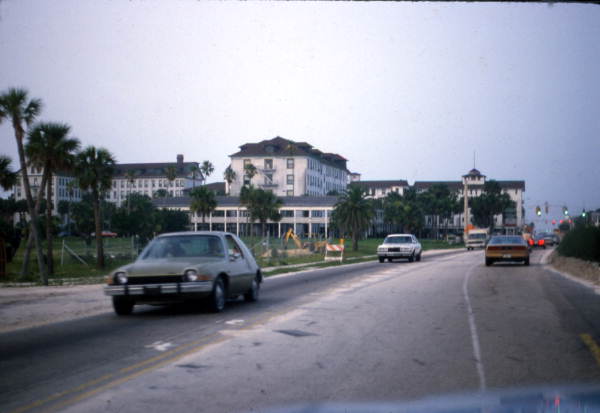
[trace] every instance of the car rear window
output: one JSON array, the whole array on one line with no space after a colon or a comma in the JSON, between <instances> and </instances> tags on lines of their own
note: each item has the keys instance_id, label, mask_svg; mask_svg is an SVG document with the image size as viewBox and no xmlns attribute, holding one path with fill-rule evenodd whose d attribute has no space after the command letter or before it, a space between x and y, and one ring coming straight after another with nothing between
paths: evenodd
<instances>
[{"instance_id":1,"label":"car rear window","mask_svg":"<svg viewBox=\"0 0 600 413\"><path fill-rule=\"evenodd\" d=\"M500 244L525 244L525 242L523 238L519 236L495 236L490 240L489 244L497 245Z\"/></svg>"},{"instance_id":2,"label":"car rear window","mask_svg":"<svg viewBox=\"0 0 600 413\"><path fill-rule=\"evenodd\" d=\"M388 237L387 236L383 243L390 244L397 244L408 243L412 243L412 238L409 236L396 236L392 237Z\"/></svg>"}]
</instances>

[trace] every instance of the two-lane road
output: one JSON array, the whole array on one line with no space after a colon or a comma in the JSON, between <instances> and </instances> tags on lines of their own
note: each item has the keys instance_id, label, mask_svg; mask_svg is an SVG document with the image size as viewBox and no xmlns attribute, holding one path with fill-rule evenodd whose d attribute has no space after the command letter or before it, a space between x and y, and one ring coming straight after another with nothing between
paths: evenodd
<instances>
[{"instance_id":1,"label":"two-lane road","mask_svg":"<svg viewBox=\"0 0 600 413\"><path fill-rule=\"evenodd\" d=\"M142 309L131 317L119 318L108 314L0 335L0 410L5 411L193 411L222 412L259 410L267 406L326 401L390 401L412 399L436 394L544 384L594 382L600 378L600 369L584 339L596 340L600 334L600 298L580 285L564 279L539 264L542 251L535 251L531 266L509 265L484 266L481 250L429 259L419 263L372 263L312 271L266 280L259 304L232 303L224 314L205 314L179 307Z\"/></svg>"}]
</instances>

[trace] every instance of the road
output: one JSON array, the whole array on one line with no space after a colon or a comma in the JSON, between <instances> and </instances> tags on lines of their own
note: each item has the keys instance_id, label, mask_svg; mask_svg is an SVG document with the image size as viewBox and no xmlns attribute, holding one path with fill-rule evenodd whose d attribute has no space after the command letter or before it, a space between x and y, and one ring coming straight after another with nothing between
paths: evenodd
<instances>
[{"instance_id":1,"label":"road","mask_svg":"<svg viewBox=\"0 0 600 413\"><path fill-rule=\"evenodd\" d=\"M531 267L503 263L485 268L481 250L429 258L421 262L366 263L279 276L265 281L260 303L231 302L223 314L206 314L185 306L136 308L134 316L119 318L110 313L8 333L0 334L0 412L50 411L85 412L125 411L132 412L197 411L215 412L260 411L267 407L305 402L413 400L433 395L535 385L599 382L600 368L592 350L600 337L600 297L581 285L557 275L539 263L544 251L534 251Z\"/></svg>"}]
</instances>

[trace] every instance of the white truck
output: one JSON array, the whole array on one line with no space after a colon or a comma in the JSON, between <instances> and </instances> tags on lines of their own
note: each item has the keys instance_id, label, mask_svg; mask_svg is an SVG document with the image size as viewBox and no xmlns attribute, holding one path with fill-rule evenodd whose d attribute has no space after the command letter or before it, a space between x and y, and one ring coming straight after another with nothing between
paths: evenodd
<instances>
[{"instance_id":1,"label":"white truck","mask_svg":"<svg viewBox=\"0 0 600 413\"><path fill-rule=\"evenodd\" d=\"M476 248L485 248L486 243L489 237L488 229L471 229L468 233L466 238L465 245L468 250L472 250Z\"/></svg>"}]
</instances>

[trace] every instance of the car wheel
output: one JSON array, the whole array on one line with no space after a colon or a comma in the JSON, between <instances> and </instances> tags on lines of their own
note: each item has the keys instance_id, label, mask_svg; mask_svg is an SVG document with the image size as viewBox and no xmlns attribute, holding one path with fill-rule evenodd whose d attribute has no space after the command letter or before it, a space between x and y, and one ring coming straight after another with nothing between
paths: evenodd
<instances>
[{"instance_id":1,"label":"car wheel","mask_svg":"<svg viewBox=\"0 0 600 413\"><path fill-rule=\"evenodd\" d=\"M226 292L222 277L218 277L214 282L213 289L208 303L208 307L211 312L217 313L223 311L225 307L226 299Z\"/></svg>"},{"instance_id":2,"label":"car wheel","mask_svg":"<svg viewBox=\"0 0 600 413\"><path fill-rule=\"evenodd\" d=\"M257 278L255 277L252 281L250 289L244 294L244 298L246 302L255 302L259 300L260 286L260 284Z\"/></svg>"},{"instance_id":3,"label":"car wheel","mask_svg":"<svg viewBox=\"0 0 600 413\"><path fill-rule=\"evenodd\" d=\"M134 301L127 297L117 296L113 296L112 299L113 307L116 314L120 316L130 315L132 312L135 304Z\"/></svg>"},{"instance_id":4,"label":"car wheel","mask_svg":"<svg viewBox=\"0 0 600 413\"><path fill-rule=\"evenodd\" d=\"M385 259L384 257L380 257L378 258L380 263L382 263L386 260Z\"/></svg>"},{"instance_id":5,"label":"car wheel","mask_svg":"<svg viewBox=\"0 0 600 413\"><path fill-rule=\"evenodd\" d=\"M529 266L530 265L530 261L529 257L524 260L524 264L525 266Z\"/></svg>"},{"instance_id":6,"label":"car wheel","mask_svg":"<svg viewBox=\"0 0 600 413\"><path fill-rule=\"evenodd\" d=\"M393 259L390 257L387 258L388 262L392 262Z\"/></svg>"},{"instance_id":7,"label":"car wheel","mask_svg":"<svg viewBox=\"0 0 600 413\"><path fill-rule=\"evenodd\" d=\"M417 262L421 261L421 253L419 253L416 257L416 261L419 261Z\"/></svg>"},{"instance_id":8,"label":"car wheel","mask_svg":"<svg viewBox=\"0 0 600 413\"><path fill-rule=\"evenodd\" d=\"M493 261L492 259L486 258L485 261L485 265L488 266L492 265Z\"/></svg>"},{"instance_id":9,"label":"car wheel","mask_svg":"<svg viewBox=\"0 0 600 413\"><path fill-rule=\"evenodd\" d=\"M412 255L408 257L408 262L414 262L415 257L414 252Z\"/></svg>"}]
</instances>

